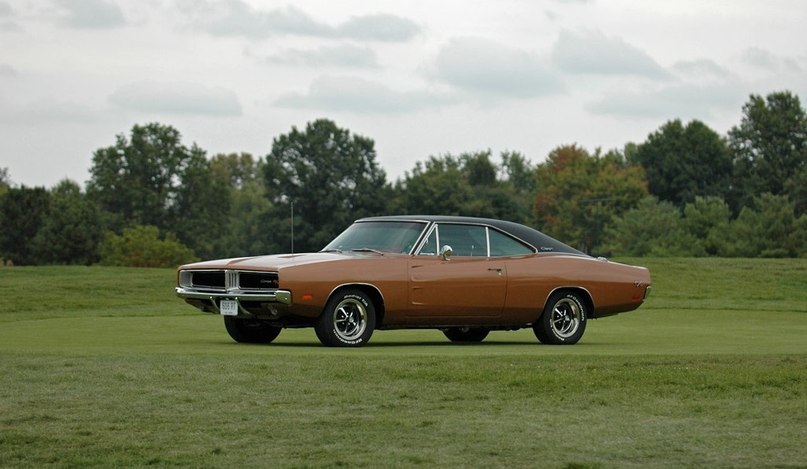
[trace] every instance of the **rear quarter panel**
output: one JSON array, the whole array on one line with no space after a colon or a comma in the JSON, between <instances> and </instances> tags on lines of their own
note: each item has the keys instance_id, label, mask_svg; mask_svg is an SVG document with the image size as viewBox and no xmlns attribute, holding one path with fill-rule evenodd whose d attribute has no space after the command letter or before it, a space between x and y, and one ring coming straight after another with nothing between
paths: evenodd
<instances>
[{"instance_id":1,"label":"rear quarter panel","mask_svg":"<svg viewBox=\"0 0 807 469\"><path fill-rule=\"evenodd\" d=\"M567 287L584 289L591 297L594 308L594 317L601 317L638 308L643 301L645 288L650 284L649 272L644 268L625 265L588 257L551 254L538 254L524 258L507 261L508 285L506 304L506 315L512 319L524 322L531 322L539 316L548 298L556 289Z\"/></svg>"}]
</instances>

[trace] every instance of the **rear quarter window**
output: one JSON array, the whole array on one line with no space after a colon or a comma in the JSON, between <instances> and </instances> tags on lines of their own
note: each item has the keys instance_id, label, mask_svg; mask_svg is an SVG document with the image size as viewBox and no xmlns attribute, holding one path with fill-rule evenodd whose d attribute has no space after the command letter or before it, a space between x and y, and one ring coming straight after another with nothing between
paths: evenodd
<instances>
[{"instance_id":1,"label":"rear quarter window","mask_svg":"<svg viewBox=\"0 0 807 469\"><path fill-rule=\"evenodd\" d=\"M513 256L533 254L534 250L520 241L498 231L493 229L489 229L490 251L490 257L507 256Z\"/></svg>"}]
</instances>

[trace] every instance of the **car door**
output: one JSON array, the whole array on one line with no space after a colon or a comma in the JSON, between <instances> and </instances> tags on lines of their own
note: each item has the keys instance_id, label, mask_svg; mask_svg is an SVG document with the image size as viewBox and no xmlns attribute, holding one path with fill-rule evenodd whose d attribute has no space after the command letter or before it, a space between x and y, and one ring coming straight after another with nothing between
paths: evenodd
<instances>
[{"instance_id":1,"label":"car door","mask_svg":"<svg viewBox=\"0 0 807 469\"><path fill-rule=\"evenodd\" d=\"M504 306L507 287L507 276L505 264L501 259L489 258L488 250L487 228L483 226L441 223L433 227L422 247L409 263L410 316L461 319L467 319L499 317ZM444 246L451 246L454 254L446 259L441 254L439 249Z\"/></svg>"}]
</instances>

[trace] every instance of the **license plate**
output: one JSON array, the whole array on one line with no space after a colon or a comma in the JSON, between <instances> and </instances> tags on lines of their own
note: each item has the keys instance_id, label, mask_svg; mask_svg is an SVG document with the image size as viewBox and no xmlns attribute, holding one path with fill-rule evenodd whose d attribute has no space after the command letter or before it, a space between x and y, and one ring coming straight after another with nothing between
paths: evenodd
<instances>
[{"instance_id":1,"label":"license plate","mask_svg":"<svg viewBox=\"0 0 807 469\"><path fill-rule=\"evenodd\" d=\"M238 302L234 300L220 300L220 314L226 316L238 316Z\"/></svg>"}]
</instances>

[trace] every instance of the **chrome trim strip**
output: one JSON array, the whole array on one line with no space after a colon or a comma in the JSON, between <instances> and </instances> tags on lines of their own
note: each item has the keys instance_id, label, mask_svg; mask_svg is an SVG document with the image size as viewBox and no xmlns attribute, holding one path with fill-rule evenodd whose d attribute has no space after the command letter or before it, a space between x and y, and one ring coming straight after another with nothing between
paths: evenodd
<instances>
[{"instance_id":1,"label":"chrome trim strip","mask_svg":"<svg viewBox=\"0 0 807 469\"><path fill-rule=\"evenodd\" d=\"M440 248L439 233L439 225L465 225L481 227L485 228L486 232L487 256L489 258L495 257L490 255L490 237L489 230L493 230L498 232L503 235L519 242L533 251L533 254L540 252L535 246L514 235L509 232L494 226L484 223L479 223L444 221L435 221L437 222L432 222L431 227L427 232L414 251L414 256L418 256L426 242L426 241L433 231L437 230L436 238L438 252ZM506 256L494 256L497 257L508 257Z\"/></svg>"},{"instance_id":2,"label":"chrome trim strip","mask_svg":"<svg viewBox=\"0 0 807 469\"><path fill-rule=\"evenodd\" d=\"M349 282L347 283L343 283L337 286L331 290L328 296L328 300L332 297L335 292L342 288L357 286L364 286L369 287L373 289L377 292L383 303L385 303L384 296L381 290L375 285L370 283L356 282Z\"/></svg>"},{"instance_id":3,"label":"chrome trim strip","mask_svg":"<svg viewBox=\"0 0 807 469\"><path fill-rule=\"evenodd\" d=\"M222 292L202 292L187 288L177 287L175 292L180 298L187 299L195 299L215 301L217 299L235 299L241 301L258 301L273 302L288 305L292 305L292 296L290 291L286 290L277 290L273 292L259 293L254 293L237 289L232 289Z\"/></svg>"},{"instance_id":4,"label":"chrome trim strip","mask_svg":"<svg viewBox=\"0 0 807 469\"><path fill-rule=\"evenodd\" d=\"M437 223L430 223L425 231L425 233L416 245L415 250L414 248L411 255L417 256L421 255L422 250L431 234L436 230ZM436 256L439 249L439 238L436 239L438 247L434 254ZM439 236L439 233L436 235Z\"/></svg>"},{"instance_id":5,"label":"chrome trim strip","mask_svg":"<svg viewBox=\"0 0 807 469\"><path fill-rule=\"evenodd\" d=\"M588 296L592 303L592 307L594 311L591 311L592 315L596 312L596 307L594 304L594 297L589 289L579 285L566 285L556 287L551 290L544 300L542 309L541 309L540 313L543 314L543 309L552 295L559 290L568 289L578 289L584 291Z\"/></svg>"}]
</instances>

